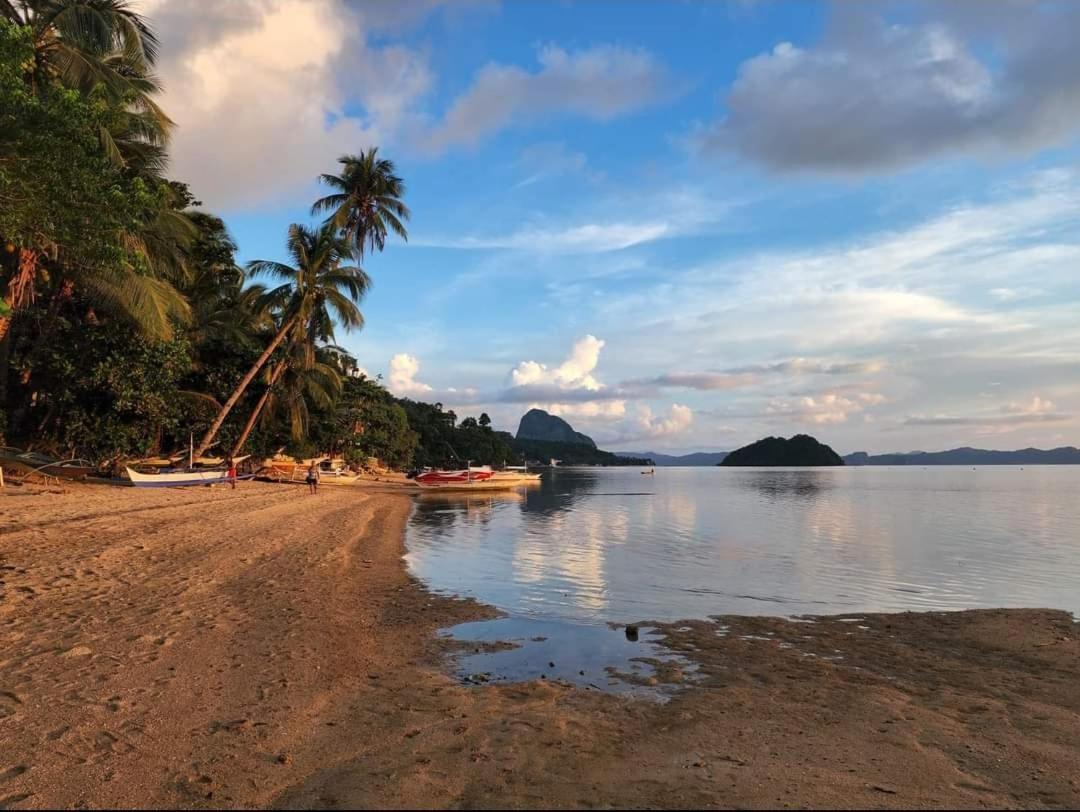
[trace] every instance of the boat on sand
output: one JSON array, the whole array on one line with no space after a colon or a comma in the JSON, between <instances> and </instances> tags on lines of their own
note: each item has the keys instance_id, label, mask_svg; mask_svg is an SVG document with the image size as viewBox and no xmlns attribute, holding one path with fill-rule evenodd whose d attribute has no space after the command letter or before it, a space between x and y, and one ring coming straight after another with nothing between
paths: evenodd
<instances>
[{"instance_id":1,"label":"boat on sand","mask_svg":"<svg viewBox=\"0 0 1080 812\"><path fill-rule=\"evenodd\" d=\"M158 473L141 473L127 466L126 470L128 476L135 487L177 487L197 485L210 485L226 482L228 478L228 471L224 469L194 470L182 471L165 471Z\"/></svg>"},{"instance_id":2,"label":"boat on sand","mask_svg":"<svg viewBox=\"0 0 1080 812\"><path fill-rule=\"evenodd\" d=\"M23 451L12 447L1 447L0 452L0 465L17 477L23 479L35 475L45 478L55 478L71 480L83 479L96 471L96 467L87 460L77 459L61 460L36 452Z\"/></svg>"}]
</instances>

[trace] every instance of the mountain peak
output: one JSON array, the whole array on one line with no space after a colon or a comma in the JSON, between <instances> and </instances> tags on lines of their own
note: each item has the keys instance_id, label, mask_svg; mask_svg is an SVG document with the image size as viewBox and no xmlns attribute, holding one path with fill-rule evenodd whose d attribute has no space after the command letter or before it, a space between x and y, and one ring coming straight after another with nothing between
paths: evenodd
<instances>
[{"instance_id":1,"label":"mountain peak","mask_svg":"<svg viewBox=\"0 0 1080 812\"><path fill-rule=\"evenodd\" d=\"M534 408L529 410L520 420L516 438L585 445L595 449L597 445L591 438L581 433L574 431L570 424L558 416L552 415L543 410Z\"/></svg>"}]
</instances>

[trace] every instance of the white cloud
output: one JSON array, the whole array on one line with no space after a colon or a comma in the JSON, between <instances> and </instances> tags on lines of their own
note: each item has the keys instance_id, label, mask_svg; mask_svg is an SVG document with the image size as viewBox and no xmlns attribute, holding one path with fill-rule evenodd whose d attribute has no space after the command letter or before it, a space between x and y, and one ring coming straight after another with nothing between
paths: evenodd
<instances>
[{"instance_id":1,"label":"white cloud","mask_svg":"<svg viewBox=\"0 0 1080 812\"><path fill-rule=\"evenodd\" d=\"M420 369L420 364L417 358L407 353L399 353L392 357L389 364L388 387L390 391L399 396L410 396L426 394L433 391L433 387L417 380L416 377Z\"/></svg>"},{"instance_id":2,"label":"white cloud","mask_svg":"<svg viewBox=\"0 0 1080 812\"><path fill-rule=\"evenodd\" d=\"M1034 416L1043 415L1055 412L1056 408L1053 402L1035 395L1029 403L1010 403L1001 410L1008 414Z\"/></svg>"},{"instance_id":3,"label":"white cloud","mask_svg":"<svg viewBox=\"0 0 1080 812\"><path fill-rule=\"evenodd\" d=\"M687 406L675 403L671 405L666 416L662 415L654 415L651 409L646 405L640 405L634 426L637 432L636 436L628 439L656 439L667 438L681 434L687 431L693 423L693 411Z\"/></svg>"},{"instance_id":4,"label":"white cloud","mask_svg":"<svg viewBox=\"0 0 1080 812\"><path fill-rule=\"evenodd\" d=\"M1080 23L1080 9L1074 4L979 4L953 3L930 7L937 21L899 25L874 16L881 6L869 4L837 4L823 40L817 47L801 48L785 41L742 64L726 100L726 117L708 129L702 139L707 148L731 150L774 169L856 172L903 166L948 153L1019 153L1058 143L1080 130L1080 59L1073 34Z\"/></svg>"},{"instance_id":5,"label":"white cloud","mask_svg":"<svg viewBox=\"0 0 1080 812\"><path fill-rule=\"evenodd\" d=\"M252 0L192 4L186 0L158 0L145 8L164 42L159 70L166 88L161 104L177 124L172 146L172 174L190 183L195 194L213 208L272 204L296 189L312 185L318 173L332 170L340 153L353 153L388 139L411 120L411 108L433 83L424 55L396 45L376 47L367 42L369 33L384 23L391 4L348 6L341 0Z\"/></svg>"},{"instance_id":6,"label":"white cloud","mask_svg":"<svg viewBox=\"0 0 1080 812\"><path fill-rule=\"evenodd\" d=\"M598 365L600 352L605 345L604 341L591 335L587 335L574 344L568 357L559 365L553 368L535 361L523 361L511 371L511 382L514 387L547 385L551 385L563 390L583 389L593 393L598 391L604 387L592 374Z\"/></svg>"},{"instance_id":7,"label":"white cloud","mask_svg":"<svg viewBox=\"0 0 1080 812\"><path fill-rule=\"evenodd\" d=\"M833 392L827 392L816 395L793 398L776 398L769 401L765 409L765 415L773 417L781 416L797 422L821 425L841 423L846 422L851 415L862 412L866 407L883 404L887 400L882 394L867 392L850 395Z\"/></svg>"},{"instance_id":8,"label":"white cloud","mask_svg":"<svg viewBox=\"0 0 1080 812\"><path fill-rule=\"evenodd\" d=\"M1011 402L1000 407L996 414L984 412L967 416L942 413L931 415L916 415L908 417L904 422L905 425L923 426L965 426L980 427L990 431L1010 430L1026 426L1047 423L1069 422L1073 419L1072 415L1060 412L1052 401L1035 394L1029 402Z\"/></svg>"},{"instance_id":9,"label":"white cloud","mask_svg":"<svg viewBox=\"0 0 1080 812\"><path fill-rule=\"evenodd\" d=\"M671 93L672 85L665 68L648 51L613 45L599 45L571 52L549 44L538 51L539 70L531 72L517 66L492 63L480 70L471 86L450 107L441 123L423 137L423 144L437 152L456 145L474 145L492 133L514 124L554 114L571 114L602 121L641 109Z\"/></svg>"},{"instance_id":10,"label":"white cloud","mask_svg":"<svg viewBox=\"0 0 1080 812\"><path fill-rule=\"evenodd\" d=\"M607 401L590 401L575 403L536 403L530 404L529 408L538 408L564 418L577 418L611 420L624 418L627 412L625 400L609 400Z\"/></svg>"}]
</instances>

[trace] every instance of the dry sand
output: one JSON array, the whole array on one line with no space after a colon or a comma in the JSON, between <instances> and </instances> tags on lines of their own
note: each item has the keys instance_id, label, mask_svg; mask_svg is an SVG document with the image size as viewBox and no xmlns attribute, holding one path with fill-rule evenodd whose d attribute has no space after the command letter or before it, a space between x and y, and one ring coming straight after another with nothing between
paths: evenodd
<instances>
[{"instance_id":1,"label":"dry sand","mask_svg":"<svg viewBox=\"0 0 1080 812\"><path fill-rule=\"evenodd\" d=\"M462 687L447 673L439 627L492 614L484 606L430 595L407 575L401 556L410 497L368 486L329 488L310 498L301 486L244 484L238 489L143 490L67 485L61 493L19 487L0 490L0 807L202 806L593 807L617 806L1048 807L1080 805L1080 649L1076 625L1065 613L1033 610L867 616L857 622L729 618L667 626L668 644L698 662L704 680L663 705L547 683Z\"/></svg>"}]
</instances>

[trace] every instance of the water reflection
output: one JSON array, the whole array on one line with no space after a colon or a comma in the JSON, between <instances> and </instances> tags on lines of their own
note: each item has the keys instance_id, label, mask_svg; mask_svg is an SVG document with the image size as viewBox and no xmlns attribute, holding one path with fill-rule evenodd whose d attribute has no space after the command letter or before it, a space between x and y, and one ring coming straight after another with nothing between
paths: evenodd
<instances>
[{"instance_id":1,"label":"water reflection","mask_svg":"<svg viewBox=\"0 0 1080 812\"><path fill-rule=\"evenodd\" d=\"M736 480L740 485L757 491L771 498L814 498L823 490L834 486L832 469L772 469L770 470L753 470L741 472L742 476Z\"/></svg>"},{"instance_id":2,"label":"water reflection","mask_svg":"<svg viewBox=\"0 0 1080 812\"><path fill-rule=\"evenodd\" d=\"M474 596L517 615L594 624L703 617L715 614L787 614L1008 606L1044 606L1080 610L1076 581L1080 576L1080 468L1056 466L1039 469L804 469L800 470L658 469L655 477L641 477L636 469L550 471L541 486L514 497L471 494L418 503L409 528L408 561L414 572L438 590Z\"/></svg>"}]
</instances>

